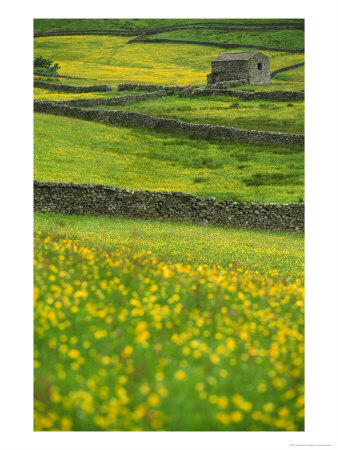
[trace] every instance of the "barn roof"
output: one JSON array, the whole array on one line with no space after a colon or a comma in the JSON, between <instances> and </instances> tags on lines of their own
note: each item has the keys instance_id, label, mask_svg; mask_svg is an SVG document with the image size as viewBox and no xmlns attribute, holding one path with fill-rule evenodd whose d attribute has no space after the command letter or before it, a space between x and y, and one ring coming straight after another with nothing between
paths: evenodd
<instances>
[{"instance_id":1,"label":"barn roof","mask_svg":"<svg viewBox=\"0 0 338 450\"><path fill-rule=\"evenodd\" d=\"M212 60L212 62L219 61L231 61L244 60L248 60L254 55L261 52L253 51L255 52L225 52L220 55Z\"/></svg>"}]
</instances>

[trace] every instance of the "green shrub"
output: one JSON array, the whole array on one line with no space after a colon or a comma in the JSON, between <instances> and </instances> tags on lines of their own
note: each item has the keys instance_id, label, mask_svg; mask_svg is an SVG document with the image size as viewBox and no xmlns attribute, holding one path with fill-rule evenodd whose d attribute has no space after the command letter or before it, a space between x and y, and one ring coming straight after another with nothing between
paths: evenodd
<instances>
[{"instance_id":1,"label":"green shrub","mask_svg":"<svg viewBox=\"0 0 338 450\"><path fill-rule=\"evenodd\" d=\"M202 183L208 181L208 178L202 177L195 177L193 181L195 182L193 183Z\"/></svg>"},{"instance_id":2,"label":"green shrub","mask_svg":"<svg viewBox=\"0 0 338 450\"><path fill-rule=\"evenodd\" d=\"M55 62L53 66L53 61L45 58L41 56L39 56L34 59L34 73L38 73L48 75L55 75L58 73L58 69L60 69L60 66L56 63Z\"/></svg>"}]
</instances>

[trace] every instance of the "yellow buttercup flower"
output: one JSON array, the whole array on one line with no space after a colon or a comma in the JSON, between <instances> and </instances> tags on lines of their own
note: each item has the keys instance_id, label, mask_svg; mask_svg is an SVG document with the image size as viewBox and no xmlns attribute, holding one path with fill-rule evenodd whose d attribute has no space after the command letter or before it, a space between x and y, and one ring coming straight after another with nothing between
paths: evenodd
<instances>
[{"instance_id":1,"label":"yellow buttercup flower","mask_svg":"<svg viewBox=\"0 0 338 450\"><path fill-rule=\"evenodd\" d=\"M75 359L79 357L80 355L79 351L75 349L71 349L68 354L70 358Z\"/></svg>"},{"instance_id":2,"label":"yellow buttercup flower","mask_svg":"<svg viewBox=\"0 0 338 450\"><path fill-rule=\"evenodd\" d=\"M133 351L133 347L129 345L128 345L122 350L121 354L123 358L126 358L131 355Z\"/></svg>"},{"instance_id":3,"label":"yellow buttercup flower","mask_svg":"<svg viewBox=\"0 0 338 450\"><path fill-rule=\"evenodd\" d=\"M185 379L186 377L186 373L184 371L180 370L179 370L175 372L175 377L177 380L181 380L180 381Z\"/></svg>"}]
</instances>

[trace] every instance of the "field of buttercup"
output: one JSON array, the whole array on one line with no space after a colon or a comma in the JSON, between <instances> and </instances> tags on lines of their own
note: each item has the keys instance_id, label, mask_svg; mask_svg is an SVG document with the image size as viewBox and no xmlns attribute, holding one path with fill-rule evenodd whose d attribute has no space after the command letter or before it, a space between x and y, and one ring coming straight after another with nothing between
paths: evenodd
<instances>
[{"instance_id":1,"label":"field of buttercup","mask_svg":"<svg viewBox=\"0 0 338 450\"><path fill-rule=\"evenodd\" d=\"M214 226L203 227L197 224L167 222L136 219L79 216L68 216L56 214L48 214L36 213L34 227L36 232L40 231L46 235L61 236L81 243L86 246L109 250L113 248L125 248L132 252L149 251L158 258L168 263L203 264L222 267L231 264L267 275L272 272L279 274L283 279L290 281L304 280L304 238L302 234L281 232L266 233L265 231L230 228L222 228Z\"/></svg>"},{"instance_id":2,"label":"field of buttercup","mask_svg":"<svg viewBox=\"0 0 338 450\"><path fill-rule=\"evenodd\" d=\"M168 264L147 252L127 252L122 249L105 250L85 246L74 240L55 238L38 233L35 238L35 404L35 430L123 430L127 431L158 430L187 431L238 430L302 430L304 425L303 352L304 291L301 282L284 282L278 274L271 273L267 276L229 266L221 268L192 264Z\"/></svg>"},{"instance_id":3,"label":"field of buttercup","mask_svg":"<svg viewBox=\"0 0 338 450\"><path fill-rule=\"evenodd\" d=\"M276 232L150 220L53 214L35 212L34 225L34 431L304 431L304 237L302 233ZM304 203L304 148L300 146L224 141L140 126L119 126L35 112L34 123L34 180L102 184L126 189L179 191L203 197L247 202ZM244 45L260 45L284 50L262 50L270 59L271 71L304 62L304 53L287 51L304 48L303 20L232 20L180 19L37 19L35 23L35 33L96 31L126 35L74 35L34 37L34 54L60 64L59 75L81 79L35 76L35 80L78 86L110 84L112 91L77 94L34 88L34 100L53 101L133 95L143 92L116 90L119 83L205 85L211 60L227 49L200 44L127 42L144 34L146 39L180 39L242 45L234 51L253 51ZM304 100L245 100L237 97L213 96L182 98L170 91L168 96L129 104L96 107L138 112L195 123L222 125L245 129L304 134ZM304 66L278 73L267 86L240 86L235 89L254 91L304 91ZM214 29L231 24L244 30Z\"/></svg>"}]
</instances>

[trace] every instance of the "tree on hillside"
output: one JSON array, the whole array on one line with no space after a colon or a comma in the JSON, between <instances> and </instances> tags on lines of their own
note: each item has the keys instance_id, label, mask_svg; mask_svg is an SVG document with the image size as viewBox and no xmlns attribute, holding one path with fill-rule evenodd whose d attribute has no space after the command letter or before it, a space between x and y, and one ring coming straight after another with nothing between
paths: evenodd
<instances>
[{"instance_id":1,"label":"tree on hillside","mask_svg":"<svg viewBox=\"0 0 338 450\"><path fill-rule=\"evenodd\" d=\"M60 66L56 63L55 62L53 66L53 61L45 58L41 56L39 56L34 58L34 73L39 73L47 75L57 75L58 71L59 68L60 70Z\"/></svg>"}]
</instances>

